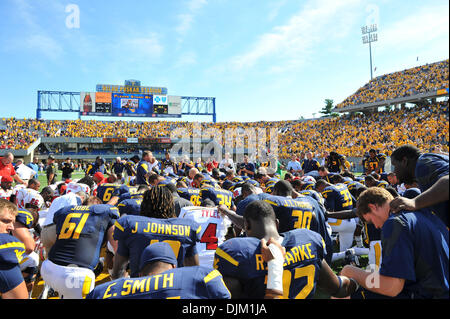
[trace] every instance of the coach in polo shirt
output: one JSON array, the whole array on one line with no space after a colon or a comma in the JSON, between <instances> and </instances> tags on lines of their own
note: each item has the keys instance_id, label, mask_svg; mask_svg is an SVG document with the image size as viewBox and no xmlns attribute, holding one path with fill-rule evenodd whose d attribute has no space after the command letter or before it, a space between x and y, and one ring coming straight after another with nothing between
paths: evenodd
<instances>
[{"instance_id":1,"label":"coach in polo shirt","mask_svg":"<svg viewBox=\"0 0 450 319\"><path fill-rule=\"evenodd\" d=\"M0 157L0 175L1 177L6 176L13 178L16 183L27 185L27 183L20 178L16 173L12 164L13 160L14 160L14 156L11 152L7 152L3 157Z\"/></svg>"}]
</instances>

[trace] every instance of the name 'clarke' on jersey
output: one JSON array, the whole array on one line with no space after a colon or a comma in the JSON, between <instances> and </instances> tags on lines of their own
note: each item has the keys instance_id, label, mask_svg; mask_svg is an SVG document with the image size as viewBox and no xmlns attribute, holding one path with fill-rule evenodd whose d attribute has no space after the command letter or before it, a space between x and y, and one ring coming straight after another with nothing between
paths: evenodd
<instances>
[{"instance_id":1,"label":"name 'clarke' on jersey","mask_svg":"<svg viewBox=\"0 0 450 319\"><path fill-rule=\"evenodd\" d=\"M326 253L325 243L322 238L318 233L305 229L297 229L280 234L283 239L281 245L286 248L286 252L283 275L283 297L291 299L304 299L313 297L318 279L322 260ZM246 298L257 299L263 298L265 294L267 277L267 265L262 258L260 240L254 237L238 237L227 240L216 250L214 266L224 277L232 277L238 279L242 286L243 292Z\"/></svg>"}]
</instances>

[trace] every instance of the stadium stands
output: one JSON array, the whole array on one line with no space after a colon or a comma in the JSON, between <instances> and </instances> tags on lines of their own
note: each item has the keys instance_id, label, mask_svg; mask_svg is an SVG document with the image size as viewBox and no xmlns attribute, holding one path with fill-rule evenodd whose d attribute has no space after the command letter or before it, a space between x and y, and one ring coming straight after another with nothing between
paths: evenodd
<instances>
[{"instance_id":1,"label":"stadium stands","mask_svg":"<svg viewBox=\"0 0 450 319\"><path fill-rule=\"evenodd\" d=\"M290 154L310 150L318 154L334 149L342 155L361 157L370 147L382 150L389 155L392 150L399 145L407 143L414 145L421 149L427 150L436 145L441 145L444 151L448 151L449 134L448 127L448 103L442 102L427 106L417 106L410 108L403 108L368 114L356 114L337 117L303 121L258 122L247 123L233 122L211 123L199 123L204 137L213 133L213 129L221 131L224 136L227 129L236 129L232 139L246 128L277 128L278 133L279 157L285 159L289 158ZM170 136L177 130L186 130L192 137L194 123L184 122L127 122L83 121L79 120L67 121L38 121L31 119L3 119L7 130L0 131L1 144L0 149L25 149L39 136L90 137L158 137ZM90 152L85 150L80 152Z\"/></svg>"},{"instance_id":2,"label":"stadium stands","mask_svg":"<svg viewBox=\"0 0 450 319\"><path fill-rule=\"evenodd\" d=\"M373 79L335 107L342 108L351 105L356 105L394 99L447 88L449 87L449 59L446 60L420 66L393 73L381 75Z\"/></svg>"}]
</instances>

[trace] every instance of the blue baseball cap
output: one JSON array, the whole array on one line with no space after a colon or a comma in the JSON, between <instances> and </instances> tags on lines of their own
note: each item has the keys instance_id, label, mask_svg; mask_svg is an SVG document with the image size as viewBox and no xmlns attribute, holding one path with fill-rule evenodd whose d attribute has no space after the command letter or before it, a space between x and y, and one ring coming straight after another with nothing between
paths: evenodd
<instances>
[{"instance_id":1,"label":"blue baseball cap","mask_svg":"<svg viewBox=\"0 0 450 319\"><path fill-rule=\"evenodd\" d=\"M177 260L171 247L168 243L164 242L157 242L146 247L141 255L140 264L140 270L149 263L157 261L161 261L170 264L177 265Z\"/></svg>"}]
</instances>

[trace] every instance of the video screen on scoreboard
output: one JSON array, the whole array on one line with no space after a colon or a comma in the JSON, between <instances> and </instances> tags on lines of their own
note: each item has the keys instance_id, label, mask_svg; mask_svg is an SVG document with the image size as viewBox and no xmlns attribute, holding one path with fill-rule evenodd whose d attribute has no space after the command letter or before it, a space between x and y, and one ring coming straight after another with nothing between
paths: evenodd
<instances>
[{"instance_id":1,"label":"video screen on scoreboard","mask_svg":"<svg viewBox=\"0 0 450 319\"><path fill-rule=\"evenodd\" d=\"M151 116L153 112L153 99L152 95L146 94L116 93L112 93L112 111L113 115L122 116L135 116L140 117Z\"/></svg>"}]
</instances>

